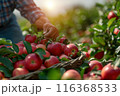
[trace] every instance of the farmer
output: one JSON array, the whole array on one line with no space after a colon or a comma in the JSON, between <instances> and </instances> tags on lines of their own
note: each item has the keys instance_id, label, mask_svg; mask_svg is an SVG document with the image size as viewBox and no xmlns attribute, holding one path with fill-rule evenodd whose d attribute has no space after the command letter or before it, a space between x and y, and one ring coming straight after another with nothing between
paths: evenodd
<instances>
[{"instance_id":1,"label":"farmer","mask_svg":"<svg viewBox=\"0 0 120 96\"><path fill-rule=\"evenodd\" d=\"M41 9L36 6L33 0L0 0L0 38L5 38L11 40L12 40L13 43L16 43L22 40L24 40L24 38L22 34L22 32L16 20L16 18L14 14L13 13L14 9L18 9L20 11L21 15L27 19L32 23L30 24L34 24L38 27L37 28L44 31L44 35L47 39L51 38L53 39L57 39L55 38L59 35L58 31L55 26L50 23L48 19L45 15L41 10Z\"/></svg>"}]
</instances>

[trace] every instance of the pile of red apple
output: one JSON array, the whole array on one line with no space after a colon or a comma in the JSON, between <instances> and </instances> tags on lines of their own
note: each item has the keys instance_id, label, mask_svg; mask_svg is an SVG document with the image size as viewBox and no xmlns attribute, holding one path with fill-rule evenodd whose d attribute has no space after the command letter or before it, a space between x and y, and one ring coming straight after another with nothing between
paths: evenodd
<instances>
[{"instance_id":1,"label":"pile of red apple","mask_svg":"<svg viewBox=\"0 0 120 96\"><path fill-rule=\"evenodd\" d=\"M83 79L86 80L116 80L117 78L120 74L120 68L117 67L112 65L111 63L108 64L103 67L102 63L96 60L93 60L88 63L89 64L89 68L87 68L87 69L84 75L83 74ZM72 80L70 79L75 80L81 80L82 79L80 73L74 69L69 69L71 70L68 70L63 74L61 79L64 80ZM100 73L99 74L93 73L95 72L91 70L94 70L95 68L98 72L100 69Z\"/></svg>"},{"instance_id":2,"label":"pile of red apple","mask_svg":"<svg viewBox=\"0 0 120 96\"><path fill-rule=\"evenodd\" d=\"M24 54L28 55L22 60L16 61L14 64L14 69L12 73L13 78L15 76L16 76L28 74L30 72L32 72L38 70L42 70L46 68L48 68L56 64L61 62L62 58L65 58L69 60L73 58L76 58L77 56L77 52L79 52L79 51L76 45L71 43L69 44L63 44L64 40L67 40L65 39L67 38L63 37L57 42L52 42L48 44L47 45L48 40L46 39L42 39L40 42L36 43L35 42L37 38L34 34L33 36L29 34L30 35L26 35L25 40L26 41L30 43L32 48L32 53L28 54L28 53L25 46L24 47L23 41L18 42L16 45L18 46L19 50L18 54L20 55ZM39 55L35 53L35 50L39 48L42 48L46 54L43 55L44 59L41 59ZM2 75L0 75L1 79L4 77L3 73L1 72Z\"/></svg>"}]
</instances>

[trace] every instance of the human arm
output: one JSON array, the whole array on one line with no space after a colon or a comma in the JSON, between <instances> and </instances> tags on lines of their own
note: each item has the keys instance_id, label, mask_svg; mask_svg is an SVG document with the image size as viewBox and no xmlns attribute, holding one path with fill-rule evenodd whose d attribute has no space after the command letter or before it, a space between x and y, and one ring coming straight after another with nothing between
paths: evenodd
<instances>
[{"instance_id":1,"label":"human arm","mask_svg":"<svg viewBox=\"0 0 120 96\"><path fill-rule=\"evenodd\" d=\"M38 29L45 31L44 32L44 34L45 38L50 39L50 38L55 39L56 39L56 38L59 34L59 33L56 27L50 23L50 22L46 16L42 11L41 9L37 7L35 3L34 4L33 0L16 0L16 7L20 12L22 16L28 19L31 23L36 25Z\"/></svg>"}]
</instances>

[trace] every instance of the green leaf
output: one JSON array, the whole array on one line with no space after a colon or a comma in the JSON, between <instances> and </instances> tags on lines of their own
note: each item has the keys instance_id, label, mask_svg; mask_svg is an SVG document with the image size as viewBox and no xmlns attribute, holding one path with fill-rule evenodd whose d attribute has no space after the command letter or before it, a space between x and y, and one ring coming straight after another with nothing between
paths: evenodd
<instances>
[{"instance_id":1,"label":"green leaf","mask_svg":"<svg viewBox=\"0 0 120 96\"><path fill-rule=\"evenodd\" d=\"M2 47L1 49L0 47L0 55L7 55L11 54L16 55L13 50L9 49L11 48Z\"/></svg>"},{"instance_id":2,"label":"green leaf","mask_svg":"<svg viewBox=\"0 0 120 96\"><path fill-rule=\"evenodd\" d=\"M120 2L117 2L116 9L119 13L120 10Z\"/></svg>"},{"instance_id":3,"label":"green leaf","mask_svg":"<svg viewBox=\"0 0 120 96\"><path fill-rule=\"evenodd\" d=\"M41 59L44 59L43 55L46 55L46 53L44 49L40 48L39 48L35 50L35 53L39 55Z\"/></svg>"},{"instance_id":4,"label":"green leaf","mask_svg":"<svg viewBox=\"0 0 120 96\"><path fill-rule=\"evenodd\" d=\"M90 33L91 32L93 32L96 31L92 28L89 28Z\"/></svg>"},{"instance_id":5,"label":"green leaf","mask_svg":"<svg viewBox=\"0 0 120 96\"><path fill-rule=\"evenodd\" d=\"M7 40L4 38L0 38L0 45L12 45L12 41L11 40Z\"/></svg>"},{"instance_id":6,"label":"green leaf","mask_svg":"<svg viewBox=\"0 0 120 96\"><path fill-rule=\"evenodd\" d=\"M104 38L100 37L95 37L93 38L94 42L95 42L103 46L105 46L105 43Z\"/></svg>"},{"instance_id":7,"label":"green leaf","mask_svg":"<svg viewBox=\"0 0 120 96\"><path fill-rule=\"evenodd\" d=\"M12 59L12 61L14 64L17 60L18 62L18 58L16 57Z\"/></svg>"},{"instance_id":8,"label":"green leaf","mask_svg":"<svg viewBox=\"0 0 120 96\"><path fill-rule=\"evenodd\" d=\"M104 28L100 25L95 25L94 28L101 30Z\"/></svg>"},{"instance_id":9,"label":"green leaf","mask_svg":"<svg viewBox=\"0 0 120 96\"><path fill-rule=\"evenodd\" d=\"M59 60L64 61L68 61L70 60L64 57L63 58Z\"/></svg>"},{"instance_id":10,"label":"green leaf","mask_svg":"<svg viewBox=\"0 0 120 96\"><path fill-rule=\"evenodd\" d=\"M61 35L57 37L56 40L58 43L59 41L59 40L65 35Z\"/></svg>"},{"instance_id":11,"label":"green leaf","mask_svg":"<svg viewBox=\"0 0 120 96\"><path fill-rule=\"evenodd\" d=\"M104 8L104 5L100 4L101 3L96 3L96 7Z\"/></svg>"},{"instance_id":12,"label":"green leaf","mask_svg":"<svg viewBox=\"0 0 120 96\"><path fill-rule=\"evenodd\" d=\"M30 43L26 41L23 41L23 43L26 49L28 54L30 54L32 52L32 48Z\"/></svg>"},{"instance_id":13,"label":"green leaf","mask_svg":"<svg viewBox=\"0 0 120 96\"><path fill-rule=\"evenodd\" d=\"M120 31L117 35L117 37L120 37Z\"/></svg>"},{"instance_id":14,"label":"green leaf","mask_svg":"<svg viewBox=\"0 0 120 96\"><path fill-rule=\"evenodd\" d=\"M25 58L27 55L28 54L23 54L21 55L25 60Z\"/></svg>"},{"instance_id":15,"label":"green leaf","mask_svg":"<svg viewBox=\"0 0 120 96\"><path fill-rule=\"evenodd\" d=\"M100 46L97 44L94 44L90 45L90 48L98 48Z\"/></svg>"},{"instance_id":16,"label":"green leaf","mask_svg":"<svg viewBox=\"0 0 120 96\"><path fill-rule=\"evenodd\" d=\"M88 49L86 48L82 48L82 51L88 52Z\"/></svg>"},{"instance_id":17,"label":"green leaf","mask_svg":"<svg viewBox=\"0 0 120 96\"><path fill-rule=\"evenodd\" d=\"M117 80L120 80L120 74L117 78Z\"/></svg>"},{"instance_id":18,"label":"green leaf","mask_svg":"<svg viewBox=\"0 0 120 96\"><path fill-rule=\"evenodd\" d=\"M80 67L81 70L80 73L82 80L85 72L85 69L89 68L86 66L84 67Z\"/></svg>"},{"instance_id":19,"label":"green leaf","mask_svg":"<svg viewBox=\"0 0 120 96\"><path fill-rule=\"evenodd\" d=\"M108 27L110 27L116 19L117 18L113 18L109 20L108 23Z\"/></svg>"},{"instance_id":20,"label":"green leaf","mask_svg":"<svg viewBox=\"0 0 120 96\"><path fill-rule=\"evenodd\" d=\"M14 68L12 62L8 59L10 58L0 56L0 62L4 64L8 69L12 71Z\"/></svg>"},{"instance_id":21,"label":"green leaf","mask_svg":"<svg viewBox=\"0 0 120 96\"><path fill-rule=\"evenodd\" d=\"M2 71L5 75L5 77L11 77L12 76L12 72L7 68L4 66L0 65L0 71Z\"/></svg>"},{"instance_id":22,"label":"green leaf","mask_svg":"<svg viewBox=\"0 0 120 96\"><path fill-rule=\"evenodd\" d=\"M12 46L16 53L20 52L19 51L19 47L15 44L12 45Z\"/></svg>"},{"instance_id":23,"label":"green leaf","mask_svg":"<svg viewBox=\"0 0 120 96\"><path fill-rule=\"evenodd\" d=\"M94 50L95 51L91 51L90 56L93 57L94 57L97 52Z\"/></svg>"}]
</instances>

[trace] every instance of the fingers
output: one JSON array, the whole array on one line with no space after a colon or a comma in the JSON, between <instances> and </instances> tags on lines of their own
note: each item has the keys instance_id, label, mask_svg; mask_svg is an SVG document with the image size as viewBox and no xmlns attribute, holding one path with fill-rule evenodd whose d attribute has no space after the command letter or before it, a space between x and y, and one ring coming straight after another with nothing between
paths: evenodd
<instances>
[{"instance_id":1,"label":"fingers","mask_svg":"<svg viewBox=\"0 0 120 96\"><path fill-rule=\"evenodd\" d=\"M44 33L43 33L46 39L50 39L50 38L54 40L56 40L56 39L59 35L59 33L56 27L55 27L51 24L46 24L44 27Z\"/></svg>"},{"instance_id":2,"label":"fingers","mask_svg":"<svg viewBox=\"0 0 120 96\"><path fill-rule=\"evenodd\" d=\"M46 32L45 36L44 34L45 38L50 38L48 39L52 38L50 39L57 39L55 38L56 34L55 30L52 28L51 28L47 34Z\"/></svg>"}]
</instances>

